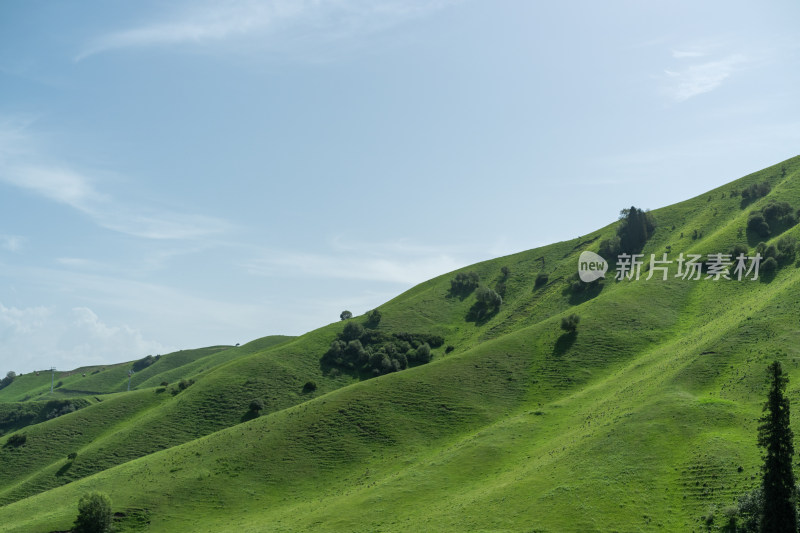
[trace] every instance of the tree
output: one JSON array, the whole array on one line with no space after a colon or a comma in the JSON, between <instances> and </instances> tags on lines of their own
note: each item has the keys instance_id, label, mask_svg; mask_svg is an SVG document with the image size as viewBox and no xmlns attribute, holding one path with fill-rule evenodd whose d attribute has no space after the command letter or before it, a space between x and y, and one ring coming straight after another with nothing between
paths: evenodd
<instances>
[{"instance_id":1,"label":"tree","mask_svg":"<svg viewBox=\"0 0 800 533\"><path fill-rule=\"evenodd\" d=\"M345 326L341 335L343 340L348 341L359 339L364 333L364 327L357 322L349 322Z\"/></svg>"},{"instance_id":2,"label":"tree","mask_svg":"<svg viewBox=\"0 0 800 533\"><path fill-rule=\"evenodd\" d=\"M460 294L464 295L468 294L473 290L478 287L479 281L479 275L473 271L465 273L461 272L456 275L454 279L451 279L451 292L454 294Z\"/></svg>"},{"instance_id":3,"label":"tree","mask_svg":"<svg viewBox=\"0 0 800 533\"><path fill-rule=\"evenodd\" d=\"M381 312L377 309L374 309L366 313L367 322L366 322L369 327L375 327L381 322L382 316Z\"/></svg>"},{"instance_id":4,"label":"tree","mask_svg":"<svg viewBox=\"0 0 800 533\"><path fill-rule=\"evenodd\" d=\"M17 375L14 371L9 371L6 375L6 377L0 380L0 389L1 389L9 385L13 382Z\"/></svg>"},{"instance_id":5,"label":"tree","mask_svg":"<svg viewBox=\"0 0 800 533\"><path fill-rule=\"evenodd\" d=\"M415 358L417 362L424 363L428 363L431 359L431 351L430 347L427 343L423 343L416 349L415 354Z\"/></svg>"},{"instance_id":6,"label":"tree","mask_svg":"<svg viewBox=\"0 0 800 533\"><path fill-rule=\"evenodd\" d=\"M788 381L782 370L780 362L775 361L768 368L770 387L758 430L758 445L764 449L762 472L763 504L761 531L767 533L795 533L798 527L795 506L795 479L792 468L792 462L794 453L793 442L793 433L790 427L790 403L784 392Z\"/></svg>"},{"instance_id":7,"label":"tree","mask_svg":"<svg viewBox=\"0 0 800 533\"><path fill-rule=\"evenodd\" d=\"M111 531L111 522L112 518L111 505L111 500L106 494L99 492L92 492L81 497L78 507L79 511L73 531L76 533L107 533Z\"/></svg>"},{"instance_id":8,"label":"tree","mask_svg":"<svg viewBox=\"0 0 800 533\"><path fill-rule=\"evenodd\" d=\"M766 221L764 216L761 212L757 211L750 214L747 225L747 229L759 236L764 237L768 237L771 231L769 225Z\"/></svg>"},{"instance_id":9,"label":"tree","mask_svg":"<svg viewBox=\"0 0 800 533\"><path fill-rule=\"evenodd\" d=\"M264 402L260 399L255 399L250 402L249 407L250 411L251 411L257 414L264 409Z\"/></svg>"},{"instance_id":10,"label":"tree","mask_svg":"<svg viewBox=\"0 0 800 533\"><path fill-rule=\"evenodd\" d=\"M771 274L775 272L778 267L778 263L774 257L771 256L766 258L766 259L761 265L761 271L765 274Z\"/></svg>"},{"instance_id":11,"label":"tree","mask_svg":"<svg viewBox=\"0 0 800 533\"><path fill-rule=\"evenodd\" d=\"M619 238L619 252L635 253L640 251L655 229L655 224L650 213L632 206L630 209L623 209L620 213L621 222L617 230L617 234Z\"/></svg>"},{"instance_id":12,"label":"tree","mask_svg":"<svg viewBox=\"0 0 800 533\"><path fill-rule=\"evenodd\" d=\"M349 310L344 310L340 315L340 320L343 321L350 319L354 316L353 315Z\"/></svg>"},{"instance_id":13,"label":"tree","mask_svg":"<svg viewBox=\"0 0 800 533\"><path fill-rule=\"evenodd\" d=\"M476 292L476 299L488 309L493 309L499 307L502 303L502 298L496 291L484 286L480 286Z\"/></svg>"},{"instance_id":14,"label":"tree","mask_svg":"<svg viewBox=\"0 0 800 533\"><path fill-rule=\"evenodd\" d=\"M573 333L575 332L580 321L580 317L576 314L573 313L566 317L562 317L560 325L561 329L569 333Z\"/></svg>"},{"instance_id":15,"label":"tree","mask_svg":"<svg viewBox=\"0 0 800 533\"><path fill-rule=\"evenodd\" d=\"M746 200L755 199L765 196L771 191L771 187L769 183L765 181L757 184L752 184L743 190L741 193L742 198Z\"/></svg>"}]
</instances>

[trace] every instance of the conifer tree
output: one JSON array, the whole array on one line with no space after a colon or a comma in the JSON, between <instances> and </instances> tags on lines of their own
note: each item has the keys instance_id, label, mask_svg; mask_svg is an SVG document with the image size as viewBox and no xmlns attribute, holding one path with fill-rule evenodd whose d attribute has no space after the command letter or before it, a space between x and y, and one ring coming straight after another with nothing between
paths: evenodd
<instances>
[{"instance_id":1,"label":"conifer tree","mask_svg":"<svg viewBox=\"0 0 800 533\"><path fill-rule=\"evenodd\" d=\"M793 442L793 433L790 427L790 403L784 392L789 379L784 375L779 361L775 361L768 368L770 388L759 427L758 444L764 449L763 480L763 510L761 524L761 531L767 533L796 533L798 529L795 505L795 479L792 468L792 461L794 453Z\"/></svg>"}]
</instances>

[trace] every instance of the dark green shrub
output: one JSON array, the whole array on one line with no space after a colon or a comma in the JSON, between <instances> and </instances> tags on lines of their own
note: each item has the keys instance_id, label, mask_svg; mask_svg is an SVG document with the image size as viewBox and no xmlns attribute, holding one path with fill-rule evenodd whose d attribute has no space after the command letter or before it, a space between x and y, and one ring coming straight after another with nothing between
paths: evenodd
<instances>
[{"instance_id":1,"label":"dark green shrub","mask_svg":"<svg viewBox=\"0 0 800 533\"><path fill-rule=\"evenodd\" d=\"M47 413L46 417L48 420L56 418L63 415L68 414L77 410L77 409L70 401L66 401L61 404L55 407Z\"/></svg>"},{"instance_id":2,"label":"dark green shrub","mask_svg":"<svg viewBox=\"0 0 800 533\"><path fill-rule=\"evenodd\" d=\"M580 317L576 314L573 313L566 317L562 317L560 325L561 329L569 333L575 332L580 321Z\"/></svg>"},{"instance_id":3,"label":"dark green shrub","mask_svg":"<svg viewBox=\"0 0 800 533\"><path fill-rule=\"evenodd\" d=\"M19 447L25 444L27 440L26 434L15 434L10 436L7 441L6 446L15 447Z\"/></svg>"},{"instance_id":4,"label":"dark green shrub","mask_svg":"<svg viewBox=\"0 0 800 533\"><path fill-rule=\"evenodd\" d=\"M427 344L422 344L415 350L414 355L414 360L420 363L428 363L431 359L431 347Z\"/></svg>"},{"instance_id":5,"label":"dark green shrub","mask_svg":"<svg viewBox=\"0 0 800 533\"><path fill-rule=\"evenodd\" d=\"M732 247L728 253L731 255L732 260L736 261L736 258L740 255L748 256L749 250L747 246L742 244L737 244Z\"/></svg>"},{"instance_id":6,"label":"dark green shrub","mask_svg":"<svg viewBox=\"0 0 800 533\"><path fill-rule=\"evenodd\" d=\"M749 215L747 226L747 230L761 237L768 237L770 234L770 228L763 215L761 212L754 212Z\"/></svg>"},{"instance_id":7,"label":"dark green shrub","mask_svg":"<svg viewBox=\"0 0 800 533\"><path fill-rule=\"evenodd\" d=\"M773 257L767 257L765 261L760 265L760 270L765 274L772 274L777 270L778 266L777 260Z\"/></svg>"},{"instance_id":8,"label":"dark green shrub","mask_svg":"<svg viewBox=\"0 0 800 533\"><path fill-rule=\"evenodd\" d=\"M304 384L303 388L303 392L309 393L314 391L317 390L317 384L313 381L309 381Z\"/></svg>"},{"instance_id":9,"label":"dark green shrub","mask_svg":"<svg viewBox=\"0 0 800 533\"><path fill-rule=\"evenodd\" d=\"M73 453L68 454L67 458L69 461L73 461L77 458L78 454L75 452L71 452Z\"/></svg>"},{"instance_id":10,"label":"dark green shrub","mask_svg":"<svg viewBox=\"0 0 800 533\"><path fill-rule=\"evenodd\" d=\"M500 281L496 283L494 291L498 294L501 298L505 296L506 290L506 284L504 281Z\"/></svg>"},{"instance_id":11,"label":"dark green shrub","mask_svg":"<svg viewBox=\"0 0 800 533\"><path fill-rule=\"evenodd\" d=\"M782 237L778 241L776 245L777 251L778 251L776 259L779 263L787 263L793 261L795 258L798 246L796 240L792 237L787 235Z\"/></svg>"},{"instance_id":12,"label":"dark green shrub","mask_svg":"<svg viewBox=\"0 0 800 533\"><path fill-rule=\"evenodd\" d=\"M602 257L611 263L613 263L615 258L620 254L621 246L621 240L619 236L615 235L609 239L605 239L600 242L598 253Z\"/></svg>"},{"instance_id":13,"label":"dark green shrub","mask_svg":"<svg viewBox=\"0 0 800 533\"><path fill-rule=\"evenodd\" d=\"M92 492L81 497L78 507L78 513L73 530L74 533L107 533L111 531L112 514L111 505L111 500L106 494L98 492Z\"/></svg>"},{"instance_id":14,"label":"dark green shrub","mask_svg":"<svg viewBox=\"0 0 800 533\"><path fill-rule=\"evenodd\" d=\"M455 278L450 281L451 285L451 292L454 294L461 294L463 295L468 294L473 290L478 287L479 281L479 277L476 272L471 271L466 273L461 272L456 275Z\"/></svg>"},{"instance_id":15,"label":"dark green shrub","mask_svg":"<svg viewBox=\"0 0 800 533\"><path fill-rule=\"evenodd\" d=\"M767 237L774 233L779 233L790 227L796 225L798 221L798 215L787 202L781 202L771 201L760 210L753 211L749 214L747 226L747 231L761 237Z\"/></svg>"},{"instance_id":16,"label":"dark green shrub","mask_svg":"<svg viewBox=\"0 0 800 533\"><path fill-rule=\"evenodd\" d=\"M546 285L549 279L549 275L545 273L539 273L536 278L535 281L535 287L538 288L543 286Z\"/></svg>"},{"instance_id":17,"label":"dark green shrub","mask_svg":"<svg viewBox=\"0 0 800 533\"><path fill-rule=\"evenodd\" d=\"M454 346L450 345L448 345L445 350L445 354L448 354L455 350Z\"/></svg>"},{"instance_id":18,"label":"dark green shrub","mask_svg":"<svg viewBox=\"0 0 800 533\"><path fill-rule=\"evenodd\" d=\"M403 332L392 334L397 339L411 342L423 343L427 343L433 348L437 348L443 345L444 341L443 337L438 335L426 334L416 334Z\"/></svg>"},{"instance_id":19,"label":"dark green shrub","mask_svg":"<svg viewBox=\"0 0 800 533\"><path fill-rule=\"evenodd\" d=\"M254 399L250 402L249 407L250 411L255 412L253 413L258 413L264 409L264 402L260 399Z\"/></svg>"},{"instance_id":20,"label":"dark green shrub","mask_svg":"<svg viewBox=\"0 0 800 533\"><path fill-rule=\"evenodd\" d=\"M480 286L476 292L476 299L488 309L495 309L502 304L502 297L495 291L484 286Z\"/></svg>"},{"instance_id":21,"label":"dark green shrub","mask_svg":"<svg viewBox=\"0 0 800 533\"><path fill-rule=\"evenodd\" d=\"M366 313L366 322L367 326L373 328L377 326L380 322L382 318L381 312L377 309L374 309Z\"/></svg>"},{"instance_id":22,"label":"dark green shrub","mask_svg":"<svg viewBox=\"0 0 800 533\"><path fill-rule=\"evenodd\" d=\"M743 199L748 200L754 200L761 197L766 196L771 191L771 187L769 183L765 181L757 184L752 184L741 191L741 195Z\"/></svg>"},{"instance_id":23,"label":"dark green shrub","mask_svg":"<svg viewBox=\"0 0 800 533\"><path fill-rule=\"evenodd\" d=\"M510 270L508 266L504 266L501 268L501 272L503 279L508 278L510 274Z\"/></svg>"},{"instance_id":24,"label":"dark green shrub","mask_svg":"<svg viewBox=\"0 0 800 533\"><path fill-rule=\"evenodd\" d=\"M166 381L163 381L159 384L163 387L165 387L169 385L170 384Z\"/></svg>"},{"instance_id":25,"label":"dark green shrub","mask_svg":"<svg viewBox=\"0 0 800 533\"><path fill-rule=\"evenodd\" d=\"M0 380L0 389L4 388L9 385L13 382L17 375L14 371L11 371L7 372L6 376Z\"/></svg>"},{"instance_id":26,"label":"dark green shrub","mask_svg":"<svg viewBox=\"0 0 800 533\"><path fill-rule=\"evenodd\" d=\"M182 391L186 389L190 386L194 384L196 382L193 380L189 380L181 379L178 385L179 390Z\"/></svg>"},{"instance_id":27,"label":"dark green shrub","mask_svg":"<svg viewBox=\"0 0 800 533\"><path fill-rule=\"evenodd\" d=\"M340 320L343 321L350 319L354 315L348 310L344 310L340 315Z\"/></svg>"},{"instance_id":28,"label":"dark green shrub","mask_svg":"<svg viewBox=\"0 0 800 533\"><path fill-rule=\"evenodd\" d=\"M358 340L364 333L364 327L360 323L356 322L348 322L345 326L341 335L341 338L345 341Z\"/></svg>"}]
</instances>

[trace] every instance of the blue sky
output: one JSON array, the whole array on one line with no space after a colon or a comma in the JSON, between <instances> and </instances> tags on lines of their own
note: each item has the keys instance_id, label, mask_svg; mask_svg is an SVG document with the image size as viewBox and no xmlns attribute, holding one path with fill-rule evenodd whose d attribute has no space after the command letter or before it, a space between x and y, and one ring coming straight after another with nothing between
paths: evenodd
<instances>
[{"instance_id":1,"label":"blue sky","mask_svg":"<svg viewBox=\"0 0 800 533\"><path fill-rule=\"evenodd\" d=\"M0 372L123 361L182 348L243 342L268 334L299 334L338 319L341 309L361 314L419 282L470 263L585 234L614 220L619 209L632 204L651 209L671 204L797 154L800 137L800 39L795 28L800 12L797 2L558 2L450 0L74 1L3 0L0 11Z\"/></svg>"}]
</instances>

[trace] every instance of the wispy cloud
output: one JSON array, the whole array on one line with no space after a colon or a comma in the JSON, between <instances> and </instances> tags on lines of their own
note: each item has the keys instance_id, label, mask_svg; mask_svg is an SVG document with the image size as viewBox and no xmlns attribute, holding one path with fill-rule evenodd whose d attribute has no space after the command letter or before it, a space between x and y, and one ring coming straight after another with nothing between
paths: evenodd
<instances>
[{"instance_id":1,"label":"wispy cloud","mask_svg":"<svg viewBox=\"0 0 800 533\"><path fill-rule=\"evenodd\" d=\"M192 239L225 232L231 228L230 224L220 219L203 215L176 212L148 207L132 207L119 201L113 196L100 190L97 182L86 173L77 171L64 164L49 164L38 162L49 159L37 146L35 140L27 131L28 127L10 127L8 121L0 124L0 182L23 189L50 200L76 209L104 228L134 236L151 239Z\"/></svg>"},{"instance_id":2,"label":"wispy cloud","mask_svg":"<svg viewBox=\"0 0 800 533\"><path fill-rule=\"evenodd\" d=\"M177 13L162 15L161 20L156 20L144 25L103 34L94 39L75 57L76 61L109 50L184 44L201 44L254 34L293 32L293 38L314 36L326 39L339 38L377 31L426 14L456 2L457 0L234 0L219 4L189 3Z\"/></svg>"},{"instance_id":3,"label":"wispy cloud","mask_svg":"<svg viewBox=\"0 0 800 533\"><path fill-rule=\"evenodd\" d=\"M317 278L376 281L408 285L415 284L456 269L475 259L475 254L465 250L449 249L416 244L404 240L381 243L350 243L338 238L333 240L327 252L301 252L281 250L262 251L258 257L240 264L249 274L276 277L310 276Z\"/></svg>"},{"instance_id":4,"label":"wispy cloud","mask_svg":"<svg viewBox=\"0 0 800 533\"><path fill-rule=\"evenodd\" d=\"M678 102L682 102L699 95L713 91L719 87L735 73L744 68L748 61L747 57L741 54L732 54L720 59L691 64L685 67L673 70L669 69L664 70L668 84L667 91L672 99ZM674 51L673 56L680 59L686 59L704 57L703 52L685 52L678 56Z\"/></svg>"}]
</instances>

